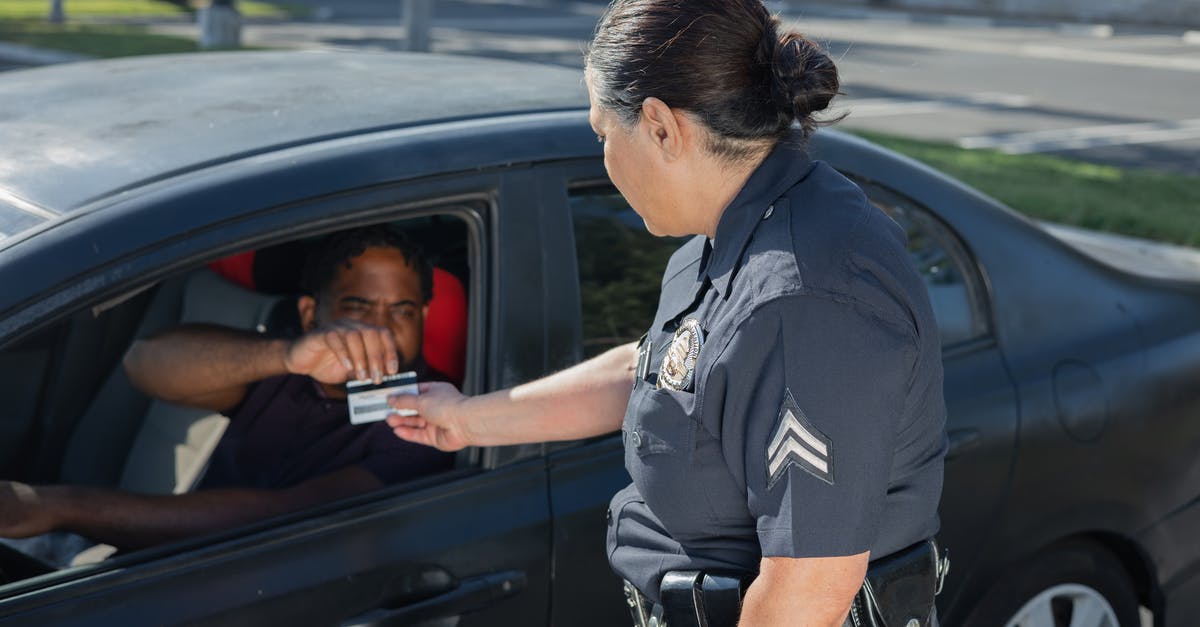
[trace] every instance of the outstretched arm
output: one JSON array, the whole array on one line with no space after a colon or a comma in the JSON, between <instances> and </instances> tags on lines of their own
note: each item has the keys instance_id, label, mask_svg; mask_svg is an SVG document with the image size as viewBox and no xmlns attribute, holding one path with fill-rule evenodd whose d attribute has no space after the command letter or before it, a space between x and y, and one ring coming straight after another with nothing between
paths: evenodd
<instances>
[{"instance_id":1,"label":"outstretched arm","mask_svg":"<svg viewBox=\"0 0 1200 627\"><path fill-rule=\"evenodd\" d=\"M307 375L326 383L341 383L351 378L378 378L398 372L399 362L394 336L387 329L350 321L340 321L308 333L293 341L266 338L258 334L212 325L187 325L135 342L125 356L124 365L132 383L148 395L171 402L218 411L228 410L241 401L249 384L275 375L290 374Z\"/></svg>"},{"instance_id":2,"label":"outstretched arm","mask_svg":"<svg viewBox=\"0 0 1200 627\"><path fill-rule=\"evenodd\" d=\"M33 486L12 482L0 482L0 537L28 537L56 530L67 530L123 550L131 550L218 531L298 510L325 502L371 491L384 485L379 479L361 467L352 466L282 490L234 489L209 490L180 495L141 495L101 488L70 486Z\"/></svg>"},{"instance_id":3,"label":"outstretched arm","mask_svg":"<svg viewBox=\"0 0 1200 627\"><path fill-rule=\"evenodd\" d=\"M464 397L448 384L422 384L419 396L397 395L388 400L396 410L416 410L418 415L409 417L394 415L387 420L398 437L445 450L455 450L468 446L486 446L532 442L579 439L619 430L633 384L637 358L636 345L631 343L610 350L592 359L552 375L513 388L475 397Z\"/></svg>"}]
</instances>

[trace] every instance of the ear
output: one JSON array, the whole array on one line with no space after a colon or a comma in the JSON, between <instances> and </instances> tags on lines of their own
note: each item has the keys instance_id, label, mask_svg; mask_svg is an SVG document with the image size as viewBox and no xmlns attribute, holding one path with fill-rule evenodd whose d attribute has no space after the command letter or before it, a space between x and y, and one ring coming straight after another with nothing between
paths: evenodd
<instances>
[{"instance_id":1,"label":"ear","mask_svg":"<svg viewBox=\"0 0 1200 627\"><path fill-rule=\"evenodd\" d=\"M644 100L642 107L642 115L639 124L639 131L644 133L653 146L659 149L667 161L673 161L679 159L687 149L687 137L685 133L686 120L681 120L682 112L676 112L658 98L651 97Z\"/></svg>"},{"instance_id":2,"label":"ear","mask_svg":"<svg viewBox=\"0 0 1200 627\"><path fill-rule=\"evenodd\" d=\"M429 310L429 304L424 304L421 309L421 316L423 323L427 319Z\"/></svg>"},{"instance_id":3,"label":"ear","mask_svg":"<svg viewBox=\"0 0 1200 627\"><path fill-rule=\"evenodd\" d=\"M315 326L315 319L316 301L312 296L304 295L298 298L297 303L297 307L302 329L306 333L312 331Z\"/></svg>"}]
</instances>

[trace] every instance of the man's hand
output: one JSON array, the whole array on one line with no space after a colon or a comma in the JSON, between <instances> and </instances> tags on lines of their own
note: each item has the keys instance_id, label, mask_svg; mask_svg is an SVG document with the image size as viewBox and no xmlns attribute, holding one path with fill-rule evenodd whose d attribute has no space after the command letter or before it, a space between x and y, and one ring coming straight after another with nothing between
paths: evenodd
<instances>
[{"instance_id":1,"label":"man's hand","mask_svg":"<svg viewBox=\"0 0 1200 627\"><path fill-rule=\"evenodd\" d=\"M389 397L389 403L395 410L416 410L417 416L390 415L387 419L395 434L402 439L429 446L445 451L457 451L471 444L470 438L461 419L463 405L468 399L452 385L442 382L427 382L418 384L419 395L400 394Z\"/></svg>"},{"instance_id":2,"label":"man's hand","mask_svg":"<svg viewBox=\"0 0 1200 627\"><path fill-rule=\"evenodd\" d=\"M43 504L35 488L22 483L5 481L0 481L0 537L11 538L25 538L47 533L55 529L55 521L50 509Z\"/></svg>"},{"instance_id":3,"label":"man's hand","mask_svg":"<svg viewBox=\"0 0 1200 627\"><path fill-rule=\"evenodd\" d=\"M396 374L399 370L400 356L394 337L389 329L347 320L342 320L321 327L299 338L291 344L285 357L285 364L289 372L310 377L326 384L339 384L351 379L372 379L379 383L384 375Z\"/></svg>"}]
</instances>

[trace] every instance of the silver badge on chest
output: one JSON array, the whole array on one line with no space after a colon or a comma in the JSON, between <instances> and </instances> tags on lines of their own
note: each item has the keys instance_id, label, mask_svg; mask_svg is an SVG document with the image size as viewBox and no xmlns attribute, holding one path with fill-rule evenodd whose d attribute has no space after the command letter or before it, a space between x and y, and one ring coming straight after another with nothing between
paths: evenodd
<instances>
[{"instance_id":1,"label":"silver badge on chest","mask_svg":"<svg viewBox=\"0 0 1200 627\"><path fill-rule=\"evenodd\" d=\"M663 359L657 380L657 387L683 391L692 386L697 360L704 341L704 336L699 321L694 318L689 318L684 320L676 331L672 342Z\"/></svg>"}]
</instances>

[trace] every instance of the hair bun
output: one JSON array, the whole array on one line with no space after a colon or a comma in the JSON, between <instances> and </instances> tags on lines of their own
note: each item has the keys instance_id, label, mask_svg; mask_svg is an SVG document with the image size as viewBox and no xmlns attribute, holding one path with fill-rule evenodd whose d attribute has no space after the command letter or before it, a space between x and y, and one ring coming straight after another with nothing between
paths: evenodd
<instances>
[{"instance_id":1,"label":"hair bun","mask_svg":"<svg viewBox=\"0 0 1200 627\"><path fill-rule=\"evenodd\" d=\"M793 111L796 118L808 129L811 123L807 118L813 114L827 109L833 99L839 92L840 83L836 67L832 59L814 42L798 33L789 32L776 39L776 50L771 66L774 79L772 83L772 99Z\"/></svg>"}]
</instances>

